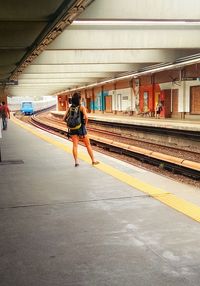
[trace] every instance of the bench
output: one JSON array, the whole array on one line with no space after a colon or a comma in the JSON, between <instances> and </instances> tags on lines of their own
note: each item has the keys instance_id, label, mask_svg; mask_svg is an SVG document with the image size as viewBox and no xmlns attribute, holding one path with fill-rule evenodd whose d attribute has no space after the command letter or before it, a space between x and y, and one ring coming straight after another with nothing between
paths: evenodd
<instances>
[{"instance_id":1,"label":"bench","mask_svg":"<svg viewBox=\"0 0 200 286\"><path fill-rule=\"evenodd\" d=\"M140 116L145 117L153 117L154 116L154 112L148 110L149 111L142 112L140 112L136 115Z\"/></svg>"}]
</instances>

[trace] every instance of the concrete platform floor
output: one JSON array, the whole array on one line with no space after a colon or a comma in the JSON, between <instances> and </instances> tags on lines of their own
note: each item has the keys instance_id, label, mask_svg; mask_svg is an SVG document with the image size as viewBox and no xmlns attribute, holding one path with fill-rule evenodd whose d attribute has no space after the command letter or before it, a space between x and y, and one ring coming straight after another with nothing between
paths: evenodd
<instances>
[{"instance_id":1,"label":"concrete platform floor","mask_svg":"<svg viewBox=\"0 0 200 286\"><path fill-rule=\"evenodd\" d=\"M158 201L146 194L89 164L86 160L80 160L81 164L79 168L74 168L72 156L60 147L62 143L71 149L71 142L32 129L35 133L44 135L52 139L47 142L11 122L10 121L8 131L4 132L1 146L2 160L23 160L24 164L6 164L0 166L0 285L5 286L154 286L180 286L185 285L198 286L200 279L200 224L190 218ZM101 161L153 185L176 191L178 194L182 190L184 199L189 199L189 194L194 198L190 200L200 206L200 199L198 190L177 183L149 172L109 158L97 153L96 157ZM85 148L78 149L85 154ZM57 146L53 145L51 141L57 142Z\"/></svg>"}]
</instances>

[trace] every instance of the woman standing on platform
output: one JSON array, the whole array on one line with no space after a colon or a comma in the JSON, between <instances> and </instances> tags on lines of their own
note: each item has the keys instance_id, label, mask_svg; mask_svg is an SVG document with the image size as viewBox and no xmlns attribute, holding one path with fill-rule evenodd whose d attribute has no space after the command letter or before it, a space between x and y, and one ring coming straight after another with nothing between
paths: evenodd
<instances>
[{"instance_id":1,"label":"woman standing on platform","mask_svg":"<svg viewBox=\"0 0 200 286\"><path fill-rule=\"evenodd\" d=\"M68 125L69 131L69 137L71 137L73 143L73 147L72 151L75 163L75 167L79 166L78 157L78 143L80 139L83 141L87 149L89 155L92 161L92 165L96 165L100 163L94 159L93 151L90 142L87 132L88 117L86 109L84 106L81 106L81 96L78 92L74 93L71 99L71 105L64 115L63 120L64 121L66 122L72 108L79 108L80 113L81 125L79 128L75 129L70 129Z\"/></svg>"}]
</instances>

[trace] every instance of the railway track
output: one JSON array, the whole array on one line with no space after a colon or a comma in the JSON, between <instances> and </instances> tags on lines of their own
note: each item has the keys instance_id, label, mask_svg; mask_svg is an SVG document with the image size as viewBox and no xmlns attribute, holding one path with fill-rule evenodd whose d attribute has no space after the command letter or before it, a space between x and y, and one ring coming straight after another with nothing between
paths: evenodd
<instances>
[{"instance_id":1,"label":"railway track","mask_svg":"<svg viewBox=\"0 0 200 286\"><path fill-rule=\"evenodd\" d=\"M139 124L136 123L138 122L131 123L117 122L113 121L112 123L112 128L118 128L125 129L133 131L135 130L138 131L145 131L145 133L152 133L157 135L162 134L166 134L172 136L180 136L178 137L184 139L186 138L193 141L200 142L200 133L199 131L185 130L174 128L175 129L169 128L168 129L158 126L147 126ZM98 119L93 120L95 119L90 118L90 123L95 124L95 125L99 124L102 126L109 127L111 124L110 122Z\"/></svg>"},{"instance_id":2,"label":"railway track","mask_svg":"<svg viewBox=\"0 0 200 286\"><path fill-rule=\"evenodd\" d=\"M90 131L90 139L92 144L107 151L116 153L121 155L130 157L145 163L151 164L158 167L168 171L186 176L198 181L200 180L200 164L199 162L200 154L193 152L185 151L181 158L170 154L173 149L173 153L179 154L184 151L177 148L171 148L171 151L168 147L168 154L166 154L166 146L164 152L163 147L158 144L150 144L149 148L144 148L134 145L133 139L132 142L128 141L131 138L124 138L118 134L114 132L104 130L100 130L97 128L92 127L87 129ZM52 118L45 114L40 113L38 116L32 116L29 121L32 124L49 132L55 133L61 136L66 138L67 132L65 123L60 120ZM196 161L189 160L191 156L196 157ZM162 152L158 151L160 146L163 151ZM137 144L141 145L141 141L138 140Z\"/></svg>"},{"instance_id":3,"label":"railway track","mask_svg":"<svg viewBox=\"0 0 200 286\"><path fill-rule=\"evenodd\" d=\"M200 161L200 153L194 151L188 150L184 150L184 149L172 146L166 146L162 144L154 142L146 141L134 138L134 139L129 137L129 136L119 134L119 133L113 131L113 132L92 127L88 127L88 130L93 133L91 134L95 133L102 134L102 136L114 137L121 141L123 137L123 142L129 142L129 145L140 146L142 145L140 144L145 144L147 148L154 151L156 147L160 150L163 150L164 153L170 149L170 154L173 150L173 153L180 154L180 156L183 156L194 157L192 158L196 157L195 160Z\"/></svg>"}]
</instances>

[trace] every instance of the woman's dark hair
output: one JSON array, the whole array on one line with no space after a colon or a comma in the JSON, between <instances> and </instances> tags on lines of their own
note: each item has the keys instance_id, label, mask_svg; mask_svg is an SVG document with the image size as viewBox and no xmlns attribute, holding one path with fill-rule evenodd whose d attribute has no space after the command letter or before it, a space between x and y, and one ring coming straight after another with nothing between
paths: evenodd
<instances>
[{"instance_id":1,"label":"woman's dark hair","mask_svg":"<svg viewBox=\"0 0 200 286\"><path fill-rule=\"evenodd\" d=\"M81 94L76 92L75 92L72 97L71 101L72 105L78 106L79 105L80 105Z\"/></svg>"}]
</instances>

